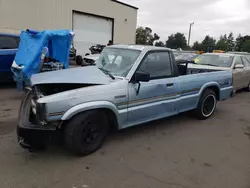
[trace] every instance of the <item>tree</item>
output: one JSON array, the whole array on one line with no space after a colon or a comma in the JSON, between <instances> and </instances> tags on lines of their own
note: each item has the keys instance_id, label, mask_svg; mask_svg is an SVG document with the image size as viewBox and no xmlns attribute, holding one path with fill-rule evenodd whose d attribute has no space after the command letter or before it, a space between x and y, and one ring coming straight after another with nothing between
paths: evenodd
<instances>
[{"instance_id":1,"label":"tree","mask_svg":"<svg viewBox=\"0 0 250 188\"><path fill-rule=\"evenodd\" d=\"M228 40L225 34L224 36L221 35L219 40L216 45L216 49L219 50L227 51L228 49Z\"/></svg>"},{"instance_id":2,"label":"tree","mask_svg":"<svg viewBox=\"0 0 250 188\"><path fill-rule=\"evenodd\" d=\"M240 33L236 40L236 46L235 50L238 51L242 51L243 49L243 47L244 43L248 41L249 39L250 41L250 36L248 35L247 35L243 37L241 35Z\"/></svg>"},{"instance_id":3,"label":"tree","mask_svg":"<svg viewBox=\"0 0 250 188\"><path fill-rule=\"evenodd\" d=\"M242 51L240 49L242 44L242 40L241 42L242 37L240 33L236 39L236 43L235 46L236 44L235 49L237 51Z\"/></svg>"},{"instance_id":4,"label":"tree","mask_svg":"<svg viewBox=\"0 0 250 188\"><path fill-rule=\"evenodd\" d=\"M230 34L228 36L227 41L228 47L228 51L234 51L235 47L235 43L234 39L233 34L231 31Z\"/></svg>"},{"instance_id":5,"label":"tree","mask_svg":"<svg viewBox=\"0 0 250 188\"><path fill-rule=\"evenodd\" d=\"M202 44L202 50L206 52L212 52L215 48L216 40L208 35L206 35L204 40L203 40L201 44Z\"/></svg>"},{"instance_id":6,"label":"tree","mask_svg":"<svg viewBox=\"0 0 250 188\"><path fill-rule=\"evenodd\" d=\"M166 46L169 48L175 49L180 48L186 48L187 46L187 42L186 38L184 34L178 32L178 33L170 35L168 38L168 40L166 42Z\"/></svg>"},{"instance_id":7,"label":"tree","mask_svg":"<svg viewBox=\"0 0 250 188\"><path fill-rule=\"evenodd\" d=\"M242 46L242 51L247 52L249 52L250 54L250 40L248 40L245 42L244 43Z\"/></svg>"},{"instance_id":8,"label":"tree","mask_svg":"<svg viewBox=\"0 0 250 188\"><path fill-rule=\"evenodd\" d=\"M138 27L136 31L136 44L147 45L153 45L154 41L158 40L160 39L159 35L155 34L157 33L152 33L152 29L148 27Z\"/></svg>"},{"instance_id":9,"label":"tree","mask_svg":"<svg viewBox=\"0 0 250 188\"><path fill-rule=\"evenodd\" d=\"M154 46L165 47L165 44L161 41L158 41L154 44L156 45Z\"/></svg>"},{"instance_id":10,"label":"tree","mask_svg":"<svg viewBox=\"0 0 250 188\"><path fill-rule=\"evenodd\" d=\"M194 43L192 49L199 51L203 50L202 45L202 44L197 41L195 42Z\"/></svg>"},{"instance_id":11,"label":"tree","mask_svg":"<svg viewBox=\"0 0 250 188\"><path fill-rule=\"evenodd\" d=\"M226 42L227 40L227 36L228 35L224 34L223 38Z\"/></svg>"}]
</instances>

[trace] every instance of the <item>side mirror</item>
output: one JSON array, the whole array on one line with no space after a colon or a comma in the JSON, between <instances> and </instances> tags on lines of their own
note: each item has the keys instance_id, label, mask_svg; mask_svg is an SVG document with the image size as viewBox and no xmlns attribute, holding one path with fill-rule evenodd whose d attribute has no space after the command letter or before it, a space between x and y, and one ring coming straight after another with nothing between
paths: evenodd
<instances>
[{"instance_id":1,"label":"side mirror","mask_svg":"<svg viewBox=\"0 0 250 188\"><path fill-rule=\"evenodd\" d=\"M150 80L150 74L145 72L137 71L134 75L132 79L134 82L149 82Z\"/></svg>"},{"instance_id":2,"label":"side mirror","mask_svg":"<svg viewBox=\"0 0 250 188\"><path fill-rule=\"evenodd\" d=\"M244 65L240 64L236 64L234 68L237 69L243 69L244 67Z\"/></svg>"}]
</instances>

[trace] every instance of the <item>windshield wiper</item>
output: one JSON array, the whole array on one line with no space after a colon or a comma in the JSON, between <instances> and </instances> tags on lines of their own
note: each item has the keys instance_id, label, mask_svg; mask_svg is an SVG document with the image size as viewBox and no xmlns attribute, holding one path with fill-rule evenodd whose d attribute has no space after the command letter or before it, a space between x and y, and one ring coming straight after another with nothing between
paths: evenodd
<instances>
[{"instance_id":1,"label":"windshield wiper","mask_svg":"<svg viewBox=\"0 0 250 188\"><path fill-rule=\"evenodd\" d=\"M206 65L210 66L219 67L218 65L208 64L201 64L201 63L198 65Z\"/></svg>"},{"instance_id":2,"label":"windshield wiper","mask_svg":"<svg viewBox=\"0 0 250 188\"><path fill-rule=\"evenodd\" d=\"M114 81L115 78L108 70L98 67L98 68L106 74L109 75Z\"/></svg>"}]
</instances>

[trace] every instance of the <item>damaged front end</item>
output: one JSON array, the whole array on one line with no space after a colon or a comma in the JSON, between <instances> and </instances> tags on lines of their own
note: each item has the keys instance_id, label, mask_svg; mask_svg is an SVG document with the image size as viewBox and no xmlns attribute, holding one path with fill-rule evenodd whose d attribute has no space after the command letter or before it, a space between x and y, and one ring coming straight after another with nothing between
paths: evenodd
<instances>
[{"instance_id":1,"label":"damaged front end","mask_svg":"<svg viewBox=\"0 0 250 188\"><path fill-rule=\"evenodd\" d=\"M28 90L25 97L22 102L20 109L17 131L19 143L25 148L31 148L43 145L50 140L52 134L56 133L62 134L62 123L61 119L64 113L73 106L72 95L75 95L77 90L82 88L108 84L112 81L110 77L94 66L95 67L75 68L64 70L36 74L31 77L31 83L32 87Z\"/></svg>"},{"instance_id":2,"label":"damaged front end","mask_svg":"<svg viewBox=\"0 0 250 188\"><path fill-rule=\"evenodd\" d=\"M46 145L47 142L53 138L55 134L60 133L62 123L63 123L60 119L56 120L51 120L52 116L58 115L58 112L51 112L48 108L48 104L44 103L38 100L47 96L72 90L86 87L93 86L93 84L39 84L33 86L26 94L22 101L19 113L18 125L17 130L19 144L24 148L35 148L40 147Z\"/></svg>"},{"instance_id":3,"label":"damaged front end","mask_svg":"<svg viewBox=\"0 0 250 188\"><path fill-rule=\"evenodd\" d=\"M18 141L21 146L28 149L31 148L36 147L40 147L45 144L48 139L50 134L56 130L56 126L48 126L46 120L45 115L46 117L46 109L45 104L42 104L36 103L36 99L32 91L31 91L26 94L26 95L22 101L19 113L18 124L17 129Z\"/></svg>"}]
</instances>

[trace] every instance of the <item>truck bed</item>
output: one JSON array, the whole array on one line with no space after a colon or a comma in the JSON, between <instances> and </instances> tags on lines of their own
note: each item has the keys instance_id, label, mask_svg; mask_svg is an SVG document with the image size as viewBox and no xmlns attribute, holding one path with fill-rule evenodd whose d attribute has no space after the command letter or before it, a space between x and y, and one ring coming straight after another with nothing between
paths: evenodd
<instances>
[{"instance_id":1,"label":"truck bed","mask_svg":"<svg viewBox=\"0 0 250 188\"><path fill-rule=\"evenodd\" d=\"M210 67L212 66L208 67L208 66L203 67L205 66L200 67L199 65L197 66L193 66L193 64L183 63L182 65L182 63L177 65L179 72L180 75L198 74L200 73L211 72L222 71L227 70L229 69L224 69L220 67Z\"/></svg>"}]
</instances>

